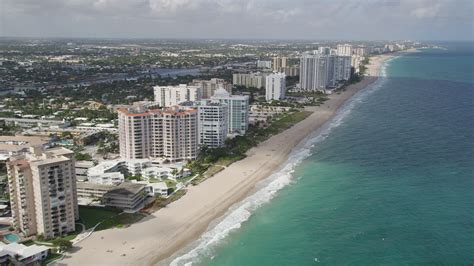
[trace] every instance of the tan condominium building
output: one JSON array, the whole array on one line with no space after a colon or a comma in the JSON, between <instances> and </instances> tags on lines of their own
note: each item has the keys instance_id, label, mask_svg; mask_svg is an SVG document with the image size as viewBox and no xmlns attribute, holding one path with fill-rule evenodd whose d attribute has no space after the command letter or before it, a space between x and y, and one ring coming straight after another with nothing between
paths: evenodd
<instances>
[{"instance_id":1,"label":"tan condominium building","mask_svg":"<svg viewBox=\"0 0 474 266\"><path fill-rule=\"evenodd\" d=\"M258 73L234 73L233 76L233 85L239 86L243 86L249 88L253 87L254 88L264 88L265 86L265 81L266 75L262 73L256 72Z\"/></svg>"},{"instance_id":2,"label":"tan condominium building","mask_svg":"<svg viewBox=\"0 0 474 266\"><path fill-rule=\"evenodd\" d=\"M209 80L203 80L195 79L189 84L195 86L202 88L202 99L208 99L212 96L213 96L215 92L218 88L222 88L226 90L230 94L232 94L232 84L224 80L224 79L213 78Z\"/></svg>"},{"instance_id":3,"label":"tan condominium building","mask_svg":"<svg viewBox=\"0 0 474 266\"><path fill-rule=\"evenodd\" d=\"M176 106L164 109L147 109L142 107L126 108L122 108L118 109L118 120L119 142L120 154L123 159L132 159L163 158L172 161L191 160L197 158L197 110L192 108L184 108Z\"/></svg>"},{"instance_id":4,"label":"tan condominium building","mask_svg":"<svg viewBox=\"0 0 474 266\"><path fill-rule=\"evenodd\" d=\"M287 57L277 56L278 57L273 57L273 62L272 67L273 71L278 72L279 72L283 69L287 67Z\"/></svg>"},{"instance_id":5,"label":"tan condominium building","mask_svg":"<svg viewBox=\"0 0 474 266\"><path fill-rule=\"evenodd\" d=\"M79 218L76 189L76 179L74 163L74 153L68 149L62 148L55 148L45 150L39 147L31 147L30 152L20 155L12 157L7 161L7 166L13 223L14 228L25 236L42 235L47 239L54 238L75 231L75 221Z\"/></svg>"}]
</instances>

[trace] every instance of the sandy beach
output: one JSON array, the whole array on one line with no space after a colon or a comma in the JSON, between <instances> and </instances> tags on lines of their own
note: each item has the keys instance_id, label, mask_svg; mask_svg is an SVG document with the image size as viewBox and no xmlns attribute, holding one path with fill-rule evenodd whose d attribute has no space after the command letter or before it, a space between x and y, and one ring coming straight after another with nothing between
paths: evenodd
<instances>
[{"instance_id":1,"label":"sandy beach","mask_svg":"<svg viewBox=\"0 0 474 266\"><path fill-rule=\"evenodd\" d=\"M176 252L198 238L202 233L206 231L210 223L224 214L232 205L241 200L253 192L256 184L270 175L281 167L287 160L291 151L309 135L333 117L341 106L356 93L365 88L376 80L383 62L393 56L386 55L372 57L368 70L368 76L358 83L347 87L345 91L339 94L334 94L321 106L312 108L314 113L291 128L271 138L248 151L248 157L231 165L213 177L194 187L189 187L186 196L125 229L112 229L96 232L76 246L73 251L69 252L59 264L78 265L152 265L171 256Z\"/></svg>"}]
</instances>

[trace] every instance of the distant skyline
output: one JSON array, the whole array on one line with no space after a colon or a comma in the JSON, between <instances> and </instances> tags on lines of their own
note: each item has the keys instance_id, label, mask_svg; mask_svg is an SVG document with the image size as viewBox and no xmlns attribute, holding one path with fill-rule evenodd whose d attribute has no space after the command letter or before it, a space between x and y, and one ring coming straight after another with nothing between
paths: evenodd
<instances>
[{"instance_id":1,"label":"distant skyline","mask_svg":"<svg viewBox=\"0 0 474 266\"><path fill-rule=\"evenodd\" d=\"M182 38L265 39L376 40L404 39L419 40L474 40L474 1L468 0L363 0L359 1L339 0L156 0L0 0L0 36L23 37L75 37L98 38Z\"/></svg>"}]
</instances>

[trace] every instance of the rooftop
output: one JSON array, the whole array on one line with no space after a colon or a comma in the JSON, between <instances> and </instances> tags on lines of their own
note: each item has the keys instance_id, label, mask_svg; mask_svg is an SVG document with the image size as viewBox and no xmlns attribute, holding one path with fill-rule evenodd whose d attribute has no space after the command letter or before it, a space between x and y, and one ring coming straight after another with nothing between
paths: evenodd
<instances>
[{"instance_id":1,"label":"rooftop","mask_svg":"<svg viewBox=\"0 0 474 266\"><path fill-rule=\"evenodd\" d=\"M24 136L18 135L16 136L0 136L0 150L11 152L17 152L30 147L33 146L42 146L48 143L50 138L31 136Z\"/></svg>"}]
</instances>

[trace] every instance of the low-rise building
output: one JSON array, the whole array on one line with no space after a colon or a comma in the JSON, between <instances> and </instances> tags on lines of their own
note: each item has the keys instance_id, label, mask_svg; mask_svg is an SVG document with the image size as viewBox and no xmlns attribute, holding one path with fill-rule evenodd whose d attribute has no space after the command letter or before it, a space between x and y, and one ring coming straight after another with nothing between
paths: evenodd
<instances>
[{"instance_id":1,"label":"low-rise building","mask_svg":"<svg viewBox=\"0 0 474 266\"><path fill-rule=\"evenodd\" d=\"M102 203L109 207L113 207L129 211L137 211L144 207L145 200L148 195L147 186L143 184L137 184L125 182L117 186L105 193L102 199Z\"/></svg>"},{"instance_id":2,"label":"low-rise building","mask_svg":"<svg viewBox=\"0 0 474 266\"><path fill-rule=\"evenodd\" d=\"M87 182L78 182L77 187L79 202L84 203L89 203L93 201L97 201L102 205L108 207L112 207L128 211L137 211L143 207L146 198L149 194L149 190L145 184L140 184L125 182L118 185L112 185L98 184Z\"/></svg>"},{"instance_id":3,"label":"low-rise building","mask_svg":"<svg viewBox=\"0 0 474 266\"><path fill-rule=\"evenodd\" d=\"M11 243L6 245L0 246L0 265L39 265L41 261L47 258L49 250L49 248L44 246L34 244L29 246L17 243Z\"/></svg>"},{"instance_id":4,"label":"low-rise building","mask_svg":"<svg viewBox=\"0 0 474 266\"><path fill-rule=\"evenodd\" d=\"M94 162L90 161L76 161L75 164L76 180L80 181L84 181L87 180L88 176L88 170L93 167L94 167Z\"/></svg>"},{"instance_id":5,"label":"low-rise building","mask_svg":"<svg viewBox=\"0 0 474 266\"><path fill-rule=\"evenodd\" d=\"M30 147L36 146L37 147L41 147L45 148L50 143L49 138L32 136L24 136L19 135L15 136L0 136L0 161L4 161L12 156L24 154L30 151Z\"/></svg>"}]
</instances>

